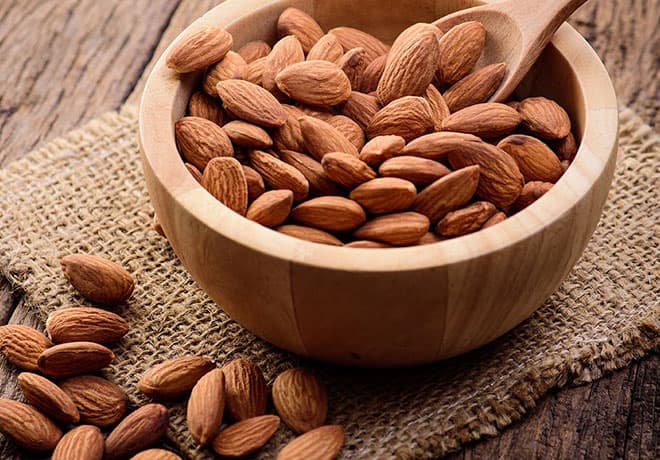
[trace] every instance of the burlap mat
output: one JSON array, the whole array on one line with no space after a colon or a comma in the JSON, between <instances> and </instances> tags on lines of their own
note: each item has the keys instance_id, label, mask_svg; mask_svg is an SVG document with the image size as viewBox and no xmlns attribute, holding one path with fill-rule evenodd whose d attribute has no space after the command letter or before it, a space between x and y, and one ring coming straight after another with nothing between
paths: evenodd
<instances>
[{"instance_id":1,"label":"burlap mat","mask_svg":"<svg viewBox=\"0 0 660 460\"><path fill-rule=\"evenodd\" d=\"M600 225L581 260L557 292L533 317L504 337L478 351L438 364L415 369L366 371L313 364L330 390L330 422L344 424L347 436L342 458L434 458L484 435L493 435L533 407L536 400L552 387L590 381L659 347L660 253L659 214L660 139L628 109L621 113L621 153L613 188ZM131 323L131 330L117 348L117 360L107 375L125 389L134 403L144 401L134 388L138 378L151 364L186 353L208 354L220 363L239 355L257 361L269 379L300 360L261 341L227 318L190 279L168 246L151 228L152 210L144 187L136 142L136 109L128 107L104 116L34 152L0 172L0 269L42 319L52 310L83 301L64 280L58 264L58 255L79 250L104 255L125 265L136 277L137 287L131 302L120 312ZM211 457L208 450L195 450L185 427L183 403L172 409L170 440L193 459ZM282 428L258 458L269 458L292 433Z\"/></svg>"}]
</instances>

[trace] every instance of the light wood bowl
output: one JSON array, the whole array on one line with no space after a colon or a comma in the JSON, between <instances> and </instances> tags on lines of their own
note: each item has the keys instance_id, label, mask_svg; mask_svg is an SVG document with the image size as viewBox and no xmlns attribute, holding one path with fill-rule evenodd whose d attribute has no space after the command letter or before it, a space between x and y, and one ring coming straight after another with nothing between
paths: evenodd
<instances>
[{"instance_id":1,"label":"light wood bowl","mask_svg":"<svg viewBox=\"0 0 660 460\"><path fill-rule=\"evenodd\" d=\"M542 95L555 99L569 111L581 146L574 162L552 190L525 210L488 230L433 245L393 249L362 249L331 247L295 239L254 223L229 210L199 186L182 164L175 142L173 123L185 114L187 101L201 74L179 77L167 68L162 56L148 80L140 108L140 139L144 171L152 203L174 251L195 280L226 313L255 334L280 347L308 357L354 366L400 366L431 362L463 353L494 340L530 316L555 290L579 258L597 224L610 186L616 157L618 125L616 99L608 74L594 51L575 30L565 23L519 90L519 96ZM204 23L224 25L233 35L236 47L256 38L274 42L276 18L287 6L295 6L312 14L326 30L339 25L356 26L391 42L402 29L415 22L429 22L458 9L483 3L467 0L419 0L412 9L408 1L383 2L379 0L231 0L212 9L190 27Z\"/></svg>"}]
</instances>

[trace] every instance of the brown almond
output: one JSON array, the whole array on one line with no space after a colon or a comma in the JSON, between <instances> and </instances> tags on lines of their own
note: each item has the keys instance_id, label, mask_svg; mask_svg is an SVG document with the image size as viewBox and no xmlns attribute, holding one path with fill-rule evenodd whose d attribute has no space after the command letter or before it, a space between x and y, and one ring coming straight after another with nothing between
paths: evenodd
<instances>
[{"instance_id":1,"label":"brown almond","mask_svg":"<svg viewBox=\"0 0 660 460\"><path fill-rule=\"evenodd\" d=\"M377 98L373 96L356 91L352 91L351 95L345 103L340 106L341 113L358 123L363 130L366 130L374 116L381 108Z\"/></svg>"},{"instance_id":2,"label":"brown almond","mask_svg":"<svg viewBox=\"0 0 660 460\"><path fill-rule=\"evenodd\" d=\"M259 59L266 57L271 51L271 46L263 40L255 40L247 43L238 49L237 53L249 64Z\"/></svg>"},{"instance_id":3,"label":"brown almond","mask_svg":"<svg viewBox=\"0 0 660 460\"><path fill-rule=\"evenodd\" d=\"M132 276L121 266L103 257L88 254L79 253L64 256L59 260L65 276L77 291L91 301L104 305L111 306L123 303L131 296L134 288L134 282Z\"/></svg>"},{"instance_id":4,"label":"brown almond","mask_svg":"<svg viewBox=\"0 0 660 460\"><path fill-rule=\"evenodd\" d=\"M50 377L59 378L82 374L99 370L110 364L114 358L114 353L110 350L102 345L92 342L79 341L81 342L72 342L55 345L42 352L38 359L39 370L44 374Z\"/></svg>"},{"instance_id":5,"label":"brown almond","mask_svg":"<svg viewBox=\"0 0 660 460\"><path fill-rule=\"evenodd\" d=\"M495 214L497 210L493 204L485 201L479 201L461 209L447 213L438 223L435 230L439 234L445 236L459 236L474 232L478 230L484 225L487 220Z\"/></svg>"},{"instance_id":6,"label":"brown almond","mask_svg":"<svg viewBox=\"0 0 660 460\"><path fill-rule=\"evenodd\" d=\"M263 67L262 78L262 86L268 91L275 94L276 97L282 98L282 94L277 87L275 79L278 74L288 66L297 63L305 61L305 57L301 43L295 36L290 35L282 38L274 45L272 51L267 57Z\"/></svg>"},{"instance_id":7,"label":"brown almond","mask_svg":"<svg viewBox=\"0 0 660 460\"><path fill-rule=\"evenodd\" d=\"M122 419L127 409L127 397L123 390L115 384L103 378L92 375L82 375L60 381L58 385L71 399L79 412L81 421L87 424L98 426L102 428L112 426Z\"/></svg>"},{"instance_id":8,"label":"brown almond","mask_svg":"<svg viewBox=\"0 0 660 460\"><path fill-rule=\"evenodd\" d=\"M305 147L309 154L320 162L326 154L333 152L342 152L357 157L358 155L358 150L342 133L327 122L308 116L298 118L305 143Z\"/></svg>"},{"instance_id":9,"label":"brown almond","mask_svg":"<svg viewBox=\"0 0 660 460\"><path fill-rule=\"evenodd\" d=\"M337 115L328 119L327 123L336 128L340 132L355 146L358 151L361 150L365 143L365 135L360 125L348 117L341 115Z\"/></svg>"},{"instance_id":10,"label":"brown almond","mask_svg":"<svg viewBox=\"0 0 660 460\"><path fill-rule=\"evenodd\" d=\"M330 30L328 33L336 36L343 47L344 51L347 52L352 49L360 47L364 49L366 54L366 59L368 63L388 53L390 47L377 38L370 34L361 30L349 27L337 27Z\"/></svg>"},{"instance_id":11,"label":"brown almond","mask_svg":"<svg viewBox=\"0 0 660 460\"><path fill-rule=\"evenodd\" d=\"M224 125L227 116L218 100L209 96L205 93L201 91L197 91L191 95L188 105L188 114L191 116L206 119L220 126Z\"/></svg>"},{"instance_id":12,"label":"brown almond","mask_svg":"<svg viewBox=\"0 0 660 460\"><path fill-rule=\"evenodd\" d=\"M275 227L282 224L288 217L291 211L293 200L293 193L289 190L273 190L264 193L251 204L247 212L246 217L251 220L267 227Z\"/></svg>"},{"instance_id":13,"label":"brown almond","mask_svg":"<svg viewBox=\"0 0 660 460\"><path fill-rule=\"evenodd\" d=\"M558 157L563 161L573 161L578 151L578 147L575 138L571 132L566 137L556 141L552 142L551 146Z\"/></svg>"},{"instance_id":14,"label":"brown almond","mask_svg":"<svg viewBox=\"0 0 660 460\"><path fill-rule=\"evenodd\" d=\"M366 54L367 54L364 48L354 48L347 51L339 60L337 64L346 75L351 83L351 87L353 91L358 91L361 87L363 76L368 64Z\"/></svg>"},{"instance_id":15,"label":"brown almond","mask_svg":"<svg viewBox=\"0 0 660 460\"><path fill-rule=\"evenodd\" d=\"M381 214L406 210L410 208L415 200L417 193L415 185L413 183L403 179L391 177L381 177L364 183L355 188L350 194L350 198L358 203L368 211L373 214Z\"/></svg>"},{"instance_id":16,"label":"brown almond","mask_svg":"<svg viewBox=\"0 0 660 460\"><path fill-rule=\"evenodd\" d=\"M385 243L378 242L374 241L364 240L357 240L344 245L344 247L351 248L374 249L391 248L392 246Z\"/></svg>"},{"instance_id":17,"label":"brown almond","mask_svg":"<svg viewBox=\"0 0 660 460\"><path fill-rule=\"evenodd\" d=\"M373 167L377 167L385 161L401 153L405 145L405 141L402 137L394 135L386 135L382 136L377 136L372 139L364 146L360 152L359 159Z\"/></svg>"},{"instance_id":18,"label":"brown almond","mask_svg":"<svg viewBox=\"0 0 660 460\"><path fill-rule=\"evenodd\" d=\"M217 26L204 26L188 33L175 43L168 55L167 62L168 67L179 73L188 73L193 71L202 70L211 65L221 60L231 49L233 45L233 40L231 34L221 27Z\"/></svg>"},{"instance_id":19,"label":"brown almond","mask_svg":"<svg viewBox=\"0 0 660 460\"><path fill-rule=\"evenodd\" d=\"M264 127L276 127L285 124L287 114L275 97L270 93L259 86L244 80L226 80L218 83L217 87L218 93L223 102L224 107L237 117L245 121Z\"/></svg>"},{"instance_id":20,"label":"brown almond","mask_svg":"<svg viewBox=\"0 0 660 460\"><path fill-rule=\"evenodd\" d=\"M246 75L245 80L257 85L262 85L264 71L267 57L262 57L248 64L247 74Z\"/></svg>"},{"instance_id":21,"label":"brown almond","mask_svg":"<svg viewBox=\"0 0 660 460\"><path fill-rule=\"evenodd\" d=\"M400 154L404 156L414 156L438 161L446 159L449 152L453 150L456 144L466 140L479 141L480 139L474 135L454 132L435 132L417 138L408 143Z\"/></svg>"},{"instance_id":22,"label":"brown almond","mask_svg":"<svg viewBox=\"0 0 660 460\"><path fill-rule=\"evenodd\" d=\"M388 55L383 74L377 86L377 96L381 104L386 105L395 100L407 96L420 96L424 94L435 75L439 50L436 36L437 26L419 23L412 26L405 30L395 41Z\"/></svg>"},{"instance_id":23,"label":"brown almond","mask_svg":"<svg viewBox=\"0 0 660 460\"><path fill-rule=\"evenodd\" d=\"M283 106L287 112L287 118L285 124L273 131L273 139L275 147L279 150L291 150L299 152L304 151L304 141L300 125L297 119L305 115L304 113L296 107L288 105L283 105Z\"/></svg>"},{"instance_id":24,"label":"brown almond","mask_svg":"<svg viewBox=\"0 0 660 460\"><path fill-rule=\"evenodd\" d=\"M335 246L342 246L343 244L341 241L332 235L324 231L314 228L297 225L282 225L274 230L286 235L311 242Z\"/></svg>"},{"instance_id":25,"label":"brown almond","mask_svg":"<svg viewBox=\"0 0 660 460\"><path fill-rule=\"evenodd\" d=\"M56 310L48 316L46 328L53 342L58 343L81 341L104 343L115 342L121 339L128 331L129 327L127 322L118 315L102 309L89 307L75 307Z\"/></svg>"},{"instance_id":26,"label":"brown almond","mask_svg":"<svg viewBox=\"0 0 660 460\"><path fill-rule=\"evenodd\" d=\"M233 458L245 456L255 452L263 447L270 439L277 430L280 422L280 418L274 415L264 415L246 419L229 426L218 435L213 442L213 450L221 456Z\"/></svg>"},{"instance_id":27,"label":"brown almond","mask_svg":"<svg viewBox=\"0 0 660 460\"><path fill-rule=\"evenodd\" d=\"M336 36L329 34L324 34L314 45L307 54L307 60L322 60L334 63L338 63L344 53L343 48Z\"/></svg>"},{"instance_id":28,"label":"brown almond","mask_svg":"<svg viewBox=\"0 0 660 460\"><path fill-rule=\"evenodd\" d=\"M295 151L287 150L280 150L280 156L281 160L294 167L302 173L309 182L310 193L317 195L339 195L341 192L338 186L328 178L321 164L307 155Z\"/></svg>"},{"instance_id":29,"label":"brown almond","mask_svg":"<svg viewBox=\"0 0 660 460\"><path fill-rule=\"evenodd\" d=\"M302 116L310 116L326 122L331 118L336 115L335 110L331 107L312 106L298 103L297 108L302 112Z\"/></svg>"},{"instance_id":30,"label":"brown almond","mask_svg":"<svg viewBox=\"0 0 660 460\"><path fill-rule=\"evenodd\" d=\"M419 193L413 206L415 211L423 214L429 218L432 224L434 224L450 211L460 208L469 202L476 192L480 178L480 166L471 166L450 173L440 178L424 189Z\"/></svg>"},{"instance_id":31,"label":"brown almond","mask_svg":"<svg viewBox=\"0 0 660 460\"><path fill-rule=\"evenodd\" d=\"M453 84L465 77L470 73L481 56L485 45L486 35L486 31L482 24L476 21L469 21L455 26L445 33L439 41L439 56L437 61L438 65L436 77L442 84Z\"/></svg>"},{"instance_id":32,"label":"brown almond","mask_svg":"<svg viewBox=\"0 0 660 460\"><path fill-rule=\"evenodd\" d=\"M224 375L222 369L216 368L200 378L192 389L190 397L187 404L187 426L194 440L201 445L205 445L212 441L219 432L222 422L225 404Z\"/></svg>"},{"instance_id":33,"label":"brown almond","mask_svg":"<svg viewBox=\"0 0 660 460\"><path fill-rule=\"evenodd\" d=\"M438 131L441 130L443 120L447 118L450 114L449 108L443 96L433 84L430 84L427 89L424 96L429 104L434 124L434 130Z\"/></svg>"},{"instance_id":34,"label":"brown almond","mask_svg":"<svg viewBox=\"0 0 660 460\"><path fill-rule=\"evenodd\" d=\"M443 95L449 109L452 113L472 105L487 102L499 87L503 79L506 72L506 63L498 63L486 66L476 71L471 73L454 84Z\"/></svg>"},{"instance_id":35,"label":"brown almond","mask_svg":"<svg viewBox=\"0 0 660 460\"><path fill-rule=\"evenodd\" d=\"M302 103L317 106L331 106L339 104L347 100L351 92L351 84L345 73L334 63L322 60L309 60L287 66L275 78L278 88L284 93L293 99Z\"/></svg>"},{"instance_id":36,"label":"brown almond","mask_svg":"<svg viewBox=\"0 0 660 460\"><path fill-rule=\"evenodd\" d=\"M397 246L409 245L414 243L420 239L424 234L428 232L430 225L429 219L425 215L415 212L403 212L375 217L367 222L353 233L354 237L360 239L375 240Z\"/></svg>"},{"instance_id":37,"label":"brown almond","mask_svg":"<svg viewBox=\"0 0 660 460\"><path fill-rule=\"evenodd\" d=\"M349 154L338 152L333 152L325 155L321 162L323 168L328 177L333 181L347 188L352 188L362 183L366 182L375 178L377 174L368 165L354 156Z\"/></svg>"},{"instance_id":38,"label":"brown almond","mask_svg":"<svg viewBox=\"0 0 660 460\"><path fill-rule=\"evenodd\" d=\"M453 113L443 121L442 128L445 131L450 131L466 133L485 138L492 138L506 135L512 132L520 123L520 117L519 113L507 105L499 103L482 103L473 105Z\"/></svg>"},{"instance_id":39,"label":"brown almond","mask_svg":"<svg viewBox=\"0 0 660 460\"><path fill-rule=\"evenodd\" d=\"M181 460L180 456L170 451L163 449L153 448L141 452L133 456L130 460Z\"/></svg>"},{"instance_id":40,"label":"brown almond","mask_svg":"<svg viewBox=\"0 0 660 460\"><path fill-rule=\"evenodd\" d=\"M221 81L232 79L246 79L248 72L248 65L242 57L237 53L233 51L229 51L221 61L209 67L206 72L202 83L202 87L205 93L211 96L218 97L216 85Z\"/></svg>"},{"instance_id":41,"label":"brown almond","mask_svg":"<svg viewBox=\"0 0 660 460\"><path fill-rule=\"evenodd\" d=\"M485 229L493 226L507 219L507 217L505 213L500 211L501 212L497 212L484 223L481 229Z\"/></svg>"},{"instance_id":42,"label":"brown almond","mask_svg":"<svg viewBox=\"0 0 660 460\"><path fill-rule=\"evenodd\" d=\"M324 425L327 416L328 406L328 400L326 388L312 372L302 368L294 368L283 372L277 376L273 384L273 402L278 414L287 425L296 433L304 433Z\"/></svg>"},{"instance_id":43,"label":"brown almond","mask_svg":"<svg viewBox=\"0 0 660 460\"><path fill-rule=\"evenodd\" d=\"M175 124L175 130L176 140L179 150L186 161L192 164L201 171L204 170L209 161L216 157L233 156L234 150L230 140L222 128L215 123L204 118L194 117L190 116L179 119Z\"/></svg>"},{"instance_id":44,"label":"brown almond","mask_svg":"<svg viewBox=\"0 0 660 460\"><path fill-rule=\"evenodd\" d=\"M362 82L360 87L360 91L366 94L371 93L376 91L379 83L384 73L388 55L384 54L371 62L366 68L363 74Z\"/></svg>"},{"instance_id":45,"label":"brown almond","mask_svg":"<svg viewBox=\"0 0 660 460\"><path fill-rule=\"evenodd\" d=\"M113 460L125 458L141 451L154 444L165 435L168 425L169 418L167 408L160 404L148 404L131 413L116 427L112 431L105 440L105 460Z\"/></svg>"},{"instance_id":46,"label":"brown almond","mask_svg":"<svg viewBox=\"0 0 660 460\"><path fill-rule=\"evenodd\" d=\"M554 183L560 178L563 172L559 158L555 154L545 143L533 137L524 135L510 135L499 142L496 146L509 154L516 162L522 174L526 181L538 181Z\"/></svg>"},{"instance_id":47,"label":"brown almond","mask_svg":"<svg viewBox=\"0 0 660 460\"><path fill-rule=\"evenodd\" d=\"M150 368L140 379L137 384L139 390L148 397L160 399L172 399L183 395L190 391L200 378L215 368L215 364L207 357L189 355L175 358L167 360Z\"/></svg>"},{"instance_id":48,"label":"brown almond","mask_svg":"<svg viewBox=\"0 0 660 460\"><path fill-rule=\"evenodd\" d=\"M550 190L554 184L536 181L532 181L525 184L519 196L514 203L514 209L519 211L524 209L533 203Z\"/></svg>"},{"instance_id":49,"label":"brown almond","mask_svg":"<svg viewBox=\"0 0 660 460\"><path fill-rule=\"evenodd\" d=\"M449 161L452 167L456 169L464 168L471 165L480 165L480 174L477 192L481 198L491 202L500 208L506 208L514 202L521 192L524 180L516 163L508 154L495 146L481 141L465 141L456 145L456 149L449 154Z\"/></svg>"},{"instance_id":50,"label":"brown almond","mask_svg":"<svg viewBox=\"0 0 660 460\"><path fill-rule=\"evenodd\" d=\"M52 454L51 460L102 460L104 451L104 442L103 435L97 426L83 425L72 429L61 438Z\"/></svg>"},{"instance_id":51,"label":"brown almond","mask_svg":"<svg viewBox=\"0 0 660 460\"><path fill-rule=\"evenodd\" d=\"M292 166L260 150L253 150L249 152L250 163L252 167L261 174L266 183L273 189L281 189L292 190L294 197L294 201L301 201L307 197L309 190L309 183L302 173Z\"/></svg>"},{"instance_id":52,"label":"brown almond","mask_svg":"<svg viewBox=\"0 0 660 460\"><path fill-rule=\"evenodd\" d=\"M34 329L23 325L11 324L0 326L0 351L10 363L19 368L30 371L38 371L38 358L45 350L54 344L42 333Z\"/></svg>"},{"instance_id":53,"label":"brown almond","mask_svg":"<svg viewBox=\"0 0 660 460\"><path fill-rule=\"evenodd\" d=\"M204 171L202 181L202 186L219 201L230 209L241 215L245 215L247 209L248 197L247 183L242 166L239 161L232 157L218 157L210 160Z\"/></svg>"},{"instance_id":54,"label":"brown almond","mask_svg":"<svg viewBox=\"0 0 660 460\"><path fill-rule=\"evenodd\" d=\"M297 437L286 445L277 455L277 460L332 460L337 456L344 442L344 429L339 425L327 425L315 429Z\"/></svg>"},{"instance_id":55,"label":"brown almond","mask_svg":"<svg viewBox=\"0 0 660 460\"><path fill-rule=\"evenodd\" d=\"M250 148L267 148L272 146L273 142L269 134L262 128L253 124L238 120L235 120L224 125L223 129L231 140L233 144L243 147Z\"/></svg>"},{"instance_id":56,"label":"brown almond","mask_svg":"<svg viewBox=\"0 0 660 460\"><path fill-rule=\"evenodd\" d=\"M255 170L249 166L242 165L243 171L246 179L248 196L248 201L251 202L255 200L265 192L265 185L263 179L259 173Z\"/></svg>"},{"instance_id":57,"label":"brown almond","mask_svg":"<svg viewBox=\"0 0 660 460\"><path fill-rule=\"evenodd\" d=\"M53 422L40 412L33 408L20 402L4 398L0 398L0 432L6 436L18 445L31 451L41 452L45 452L53 450L62 436L62 432Z\"/></svg>"},{"instance_id":58,"label":"brown almond","mask_svg":"<svg viewBox=\"0 0 660 460\"><path fill-rule=\"evenodd\" d=\"M548 139L552 140L565 138L571 131L571 124L569 116L563 108L554 101L544 97L533 97L522 100L519 106L518 110L522 118L523 127L531 133L544 139Z\"/></svg>"},{"instance_id":59,"label":"brown almond","mask_svg":"<svg viewBox=\"0 0 660 460\"><path fill-rule=\"evenodd\" d=\"M505 104L511 107L517 111L520 105L520 101L509 101Z\"/></svg>"},{"instance_id":60,"label":"brown almond","mask_svg":"<svg viewBox=\"0 0 660 460\"><path fill-rule=\"evenodd\" d=\"M434 123L430 107L428 103L424 98L412 96L407 96L395 100L391 102L374 115L367 129L367 134L369 138L384 135L398 135L404 138L407 142L415 138L425 134L434 129Z\"/></svg>"},{"instance_id":61,"label":"brown almond","mask_svg":"<svg viewBox=\"0 0 660 460\"><path fill-rule=\"evenodd\" d=\"M186 168L196 181L201 185L203 176L202 175L200 171L193 165L189 163L184 163L184 164Z\"/></svg>"},{"instance_id":62,"label":"brown almond","mask_svg":"<svg viewBox=\"0 0 660 460\"><path fill-rule=\"evenodd\" d=\"M225 378L225 393L226 403L229 413L233 419L239 421L265 414L268 396L268 392L263 374L257 365L246 359L238 358L224 365L222 368Z\"/></svg>"},{"instance_id":63,"label":"brown almond","mask_svg":"<svg viewBox=\"0 0 660 460\"><path fill-rule=\"evenodd\" d=\"M290 7L283 11L280 15L277 22L277 33L280 38L289 35L295 36L300 42L305 53L309 52L319 39L325 34L317 22L308 14L297 8Z\"/></svg>"},{"instance_id":64,"label":"brown almond","mask_svg":"<svg viewBox=\"0 0 660 460\"><path fill-rule=\"evenodd\" d=\"M80 415L74 403L68 395L59 388L56 384L41 376L33 373L24 372L19 374L17 379L20 386L26 399L30 404L50 417L66 424L76 424L80 419Z\"/></svg>"},{"instance_id":65,"label":"brown almond","mask_svg":"<svg viewBox=\"0 0 660 460\"><path fill-rule=\"evenodd\" d=\"M446 241L448 238L438 235L432 232L427 232L424 236L417 241L416 245L425 245L432 244L444 241Z\"/></svg>"},{"instance_id":66,"label":"brown almond","mask_svg":"<svg viewBox=\"0 0 660 460\"><path fill-rule=\"evenodd\" d=\"M346 198L337 196L325 196L311 199L299 205L291 211L291 218L298 223L308 226L330 231L340 232L353 230L364 223L366 219L365 213L361 206L356 202Z\"/></svg>"},{"instance_id":67,"label":"brown almond","mask_svg":"<svg viewBox=\"0 0 660 460\"><path fill-rule=\"evenodd\" d=\"M447 175L451 172L447 167L442 164L435 161L424 158L409 156L399 156L386 161L379 167L379 174L384 177L405 179L416 186L424 187Z\"/></svg>"}]
</instances>

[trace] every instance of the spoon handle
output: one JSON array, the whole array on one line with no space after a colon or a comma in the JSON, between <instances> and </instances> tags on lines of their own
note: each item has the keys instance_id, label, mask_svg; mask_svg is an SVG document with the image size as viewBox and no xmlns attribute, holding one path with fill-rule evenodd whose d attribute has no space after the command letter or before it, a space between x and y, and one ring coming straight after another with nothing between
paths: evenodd
<instances>
[{"instance_id":1,"label":"spoon handle","mask_svg":"<svg viewBox=\"0 0 660 460\"><path fill-rule=\"evenodd\" d=\"M536 36L538 42L544 44L540 47L544 47L549 41L561 24L569 18L575 10L588 0L509 0L492 5L498 9L505 12L510 16L516 19L519 24L524 25L529 37Z\"/></svg>"}]
</instances>

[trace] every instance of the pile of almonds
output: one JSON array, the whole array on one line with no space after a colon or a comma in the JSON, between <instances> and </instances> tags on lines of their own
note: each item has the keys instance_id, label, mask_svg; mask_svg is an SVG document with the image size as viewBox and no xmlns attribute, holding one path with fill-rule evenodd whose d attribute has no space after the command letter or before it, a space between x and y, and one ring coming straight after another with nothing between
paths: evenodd
<instances>
[{"instance_id":1,"label":"pile of almonds","mask_svg":"<svg viewBox=\"0 0 660 460\"><path fill-rule=\"evenodd\" d=\"M156 402L144 405L127 415L127 396L117 385L95 374L113 361L114 353L104 345L119 341L130 330L127 322L116 314L102 308L81 306L56 310L48 318L46 326L47 336L33 328L21 325L0 325L0 351L10 363L24 371L17 378L28 404L0 397L0 431L21 447L34 452L52 452L52 460L94 460L109 459L158 460L181 460L178 455L170 451L152 447L165 435L169 422L168 408L161 403L187 396L187 424L192 438L201 445L209 445L222 457L241 457L257 451L266 444L279 427L281 418L299 436L282 448L277 456L278 460L333 459L338 454L344 439L343 427L336 425L325 425L328 404L326 389L313 374L302 368L290 369L280 374L273 383L272 400L278 415L267 415L268 390L265 379L258 366L244 358L236 359L219 368L208 357L184 356L165 361L148 370L138 382L138 390ZM125 303L134 291L134 279L124 268L104 258L85 254L75 254L62 257L61 264L68 281L87 299L102 306L110 307ZM234 423L222 424L227 417Z\"/></svg>"},{"instance_id":2,"label":"pile of almonds","mask_svg":"<svg viewBox=\"0 0 660 460\"><path fill-rule=\"evenodd\" d=\"M475 70L486 43L485 28L478 22L465 22L444 32L432 24L418 23L403 31L390 47L366 32L348 27L337 27L325 33L312 17L292 7L281 14L276 25L280 39L272 46L264 41L252 41L232 52L233 37L221 27L203 26L183 37L168 54L167 65L177 73L205 71L200 87L189 99L188 114L175 123L176 142L188 170L207 191L232 210L260 224L301 239L338 246L373 248L427 244L463 235L495 225L534 202L559 179L578 151L567 112L554 101L539 96L505 104L486 102L499 87L507 70L505 63L494 63Z\"/></svg>"}]
</instances>

